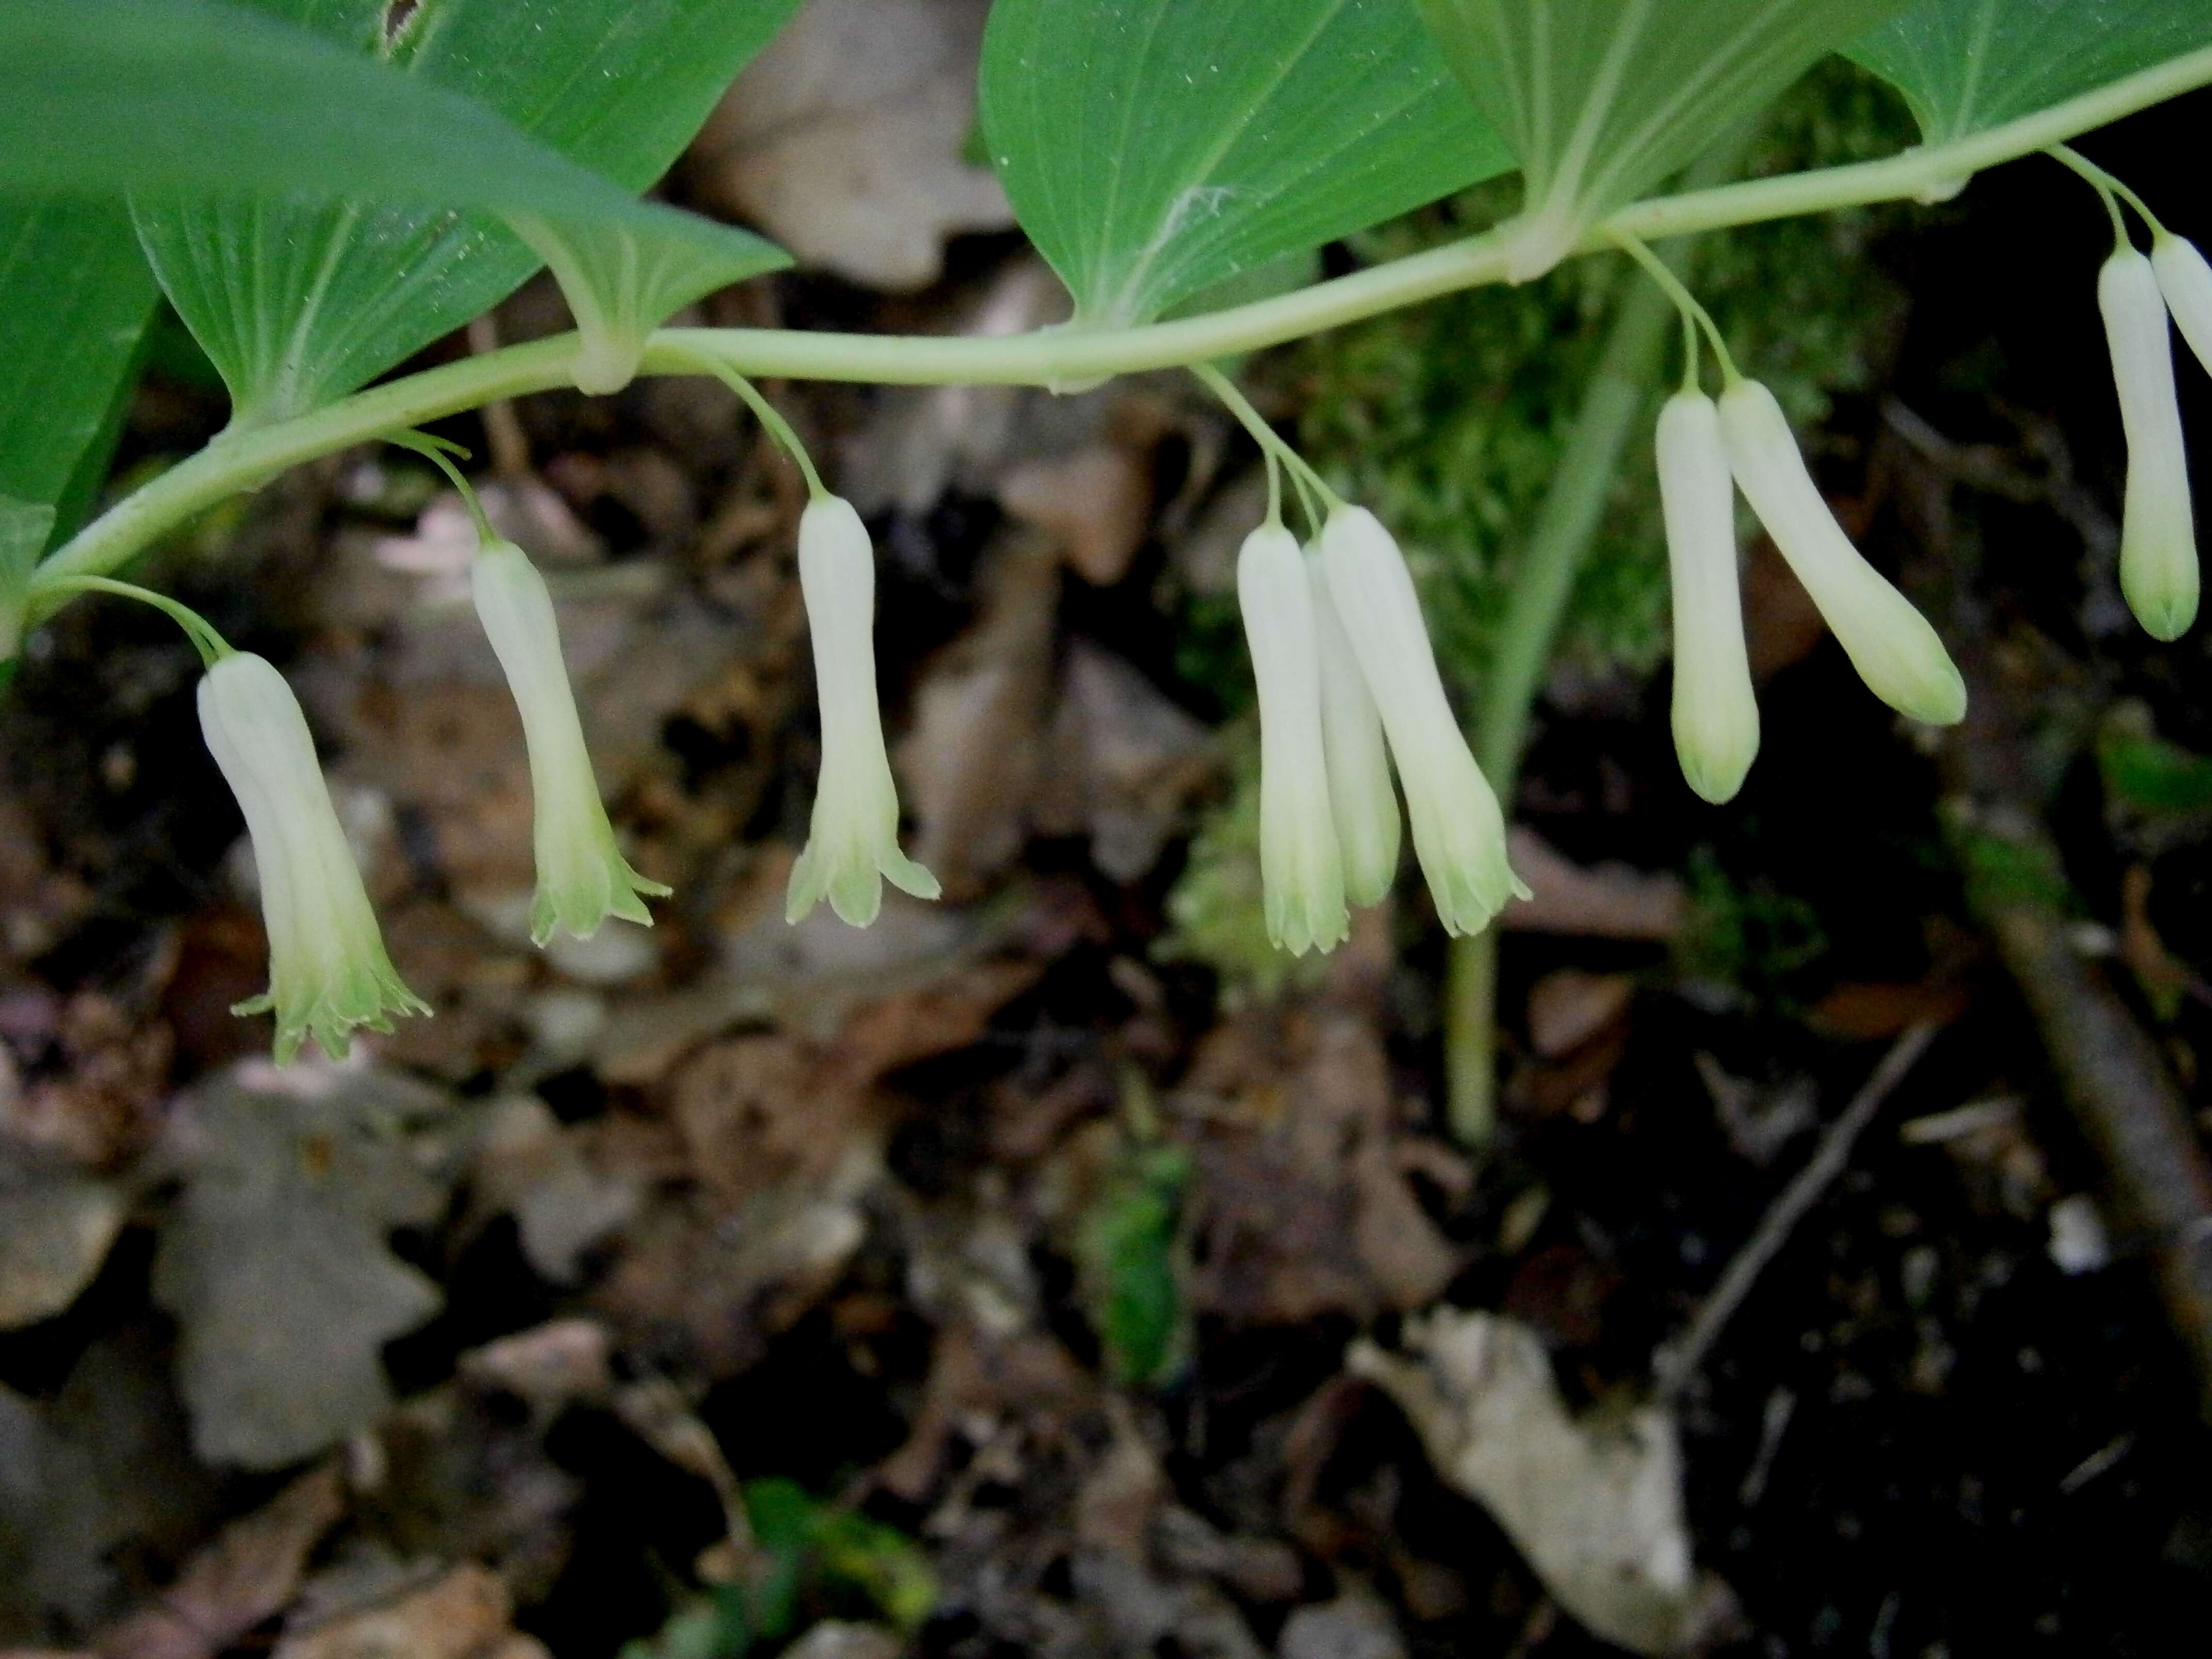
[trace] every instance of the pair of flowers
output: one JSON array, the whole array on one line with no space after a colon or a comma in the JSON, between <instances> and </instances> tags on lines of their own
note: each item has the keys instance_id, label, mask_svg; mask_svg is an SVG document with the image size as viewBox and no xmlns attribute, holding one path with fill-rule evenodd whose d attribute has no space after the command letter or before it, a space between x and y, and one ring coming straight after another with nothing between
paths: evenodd
<instances>
[{"instance_id":1,"label":"pair of flowers","mask_svg":"<svg viewBox=\"0 0 2212 1659\"><path fill-rule=\"evenodd\" d=\"M217 640L197 696L204 738L242 808L254 856L270 950L270 988L232 1012L275 1014L276 1061L288 1064L310 1036L334 1059L343 1056L353 1027L390 1031L392 1015L429 1013L394 969L325 781L302 710L280 672L263 657L230 650ZM542 575L514 544L491 538L480 544L471 569L474 605L507 677L524 724L534 793L533 842L537 880L531 914L532 939L542 947L558 928L588 938L609 915L650 925L641 895L665 896L671 890L636 874L621 854L599 792L561 653L554 607Z\"/></svg>"},{"instance_id":2,"label":"pair of flowers","mask_svg":"<svg viewBox=\"0 0 2212 1659\"><path fill-rule=\"evenodd\" d=\"M2120 585L2132 611L2154 639L2172 641L2190 627L2198 607L2200 579L2191 500L2168 325L2169 316L2200 361L2212 372L2212 268L2195 246L2152 221L2154 247L2148 258L2129 241L2115 212L2118 244L2100 272L2099 299L2110 349L2129 454L2120 558Z\"/></svg>"},{"instance_id":3,"label":"pair of flowers","mask_svg":"<svg viewBox=\"0 0 2212 1659\"><path fill-rule=\"evenodd\" d=\"M261 656L231 650L202 624L194 635L210 661L197 695L204 736L245 815L256 863L270 956L270 988L233 1012L276 1015L276 1060L287 1064L310 1036L333 1058L343 1056L352 1028L390 1031L392 1015L429 1013L394 969L327 788L301 707L281 674ZM879 908L881 875L921 897L937 896L936 878L897 848L898 808L877 708L872 649L873 560L866 530L848 502L822 494L801 517L799 557L820 685L823 761L810 842L792 872L787 909L794 922L824 897L847 922L866 926ZM472 599L521 714L532 780L536 887L530 916L532 940L542 947L558 929L589 938L609 915L651 925L643 897L672 890L638 874L621 854L597 786L561 652L554 607L544 580L525 552L487 532L471 563Z\"/></svg>"}]
</instances>

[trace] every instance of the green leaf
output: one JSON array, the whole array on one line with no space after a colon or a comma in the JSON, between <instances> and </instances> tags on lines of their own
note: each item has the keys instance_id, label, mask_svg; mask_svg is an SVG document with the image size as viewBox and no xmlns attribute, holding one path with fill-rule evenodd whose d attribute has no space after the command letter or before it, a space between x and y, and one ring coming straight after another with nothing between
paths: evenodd
<instances>
[{"instance_id":1,"label":"green leaf","mask_svg":"<svg viewBox=\"0 0 2212 1659\"><path fill-rule=\"evenodd\" d=\"M1820 58L1897 12L1904 0L1419 0L1422 12L1477 106L1510 142L1526 176L1525 229L1512 264L1516 281L1533 276L1557 264L1594 222L1683 167L1740 119L1756 112Z\"/></svg>"},{"instance_id":2,"label":"green leaf","mask_svg":"<svg viewBox=\"0 0 2212 1659\"><path fill-rule=\"evenodd\" d=\"M2108 731L2098 742L2097 757L2106 790L2114 799L2148 811L2178 813L2198 813L2212 808L2212 761L2160 738Z\"/></svg>"},{"instance_id":3,"label":"green leaf","mask_svg":"<svg viewBox=\"0 0 2212 1659\"><path fill-rule=\"evenodd\" d=\"M1905 98L1928 143L1944 142L2030 114L2212 42L2212 7L2197 0L1917 0L1899 15L1852 45L1847 55L1895 85Z\"/></svg>"},{"instance_id":4,"label":"green leaf","mask_svg":"<svg viewBox=\"0 0 2212 1659\"><path fill-rule=\"evenodd\" d=\"M1184 1310L1176 1275L1176 1250L1182 1194L1189 1173L1188 1158L1177 1147L1155 1145L1126 1148L1111 1182L1085 1218L1079 1244L1091 1313L1116 1381L1140 1385L1163 1381L1181 1366Z\"/></svg>"},{"instance_id":5,"label":"green leaf","mask_svg":"<svg viewBox=\"0 0 2212 1659\"><path fill-rule=\"evenodd\" d=\"M12 664L21 642L24 606L30 575L52 531L55 518L53 507L0 495L0 663Z\"/></svg>"},{"instance_id":6,"label":"green leaf","mask_svg":"<svg viewBox=\"0 0 2212 1659\"><path fill-rule=\"evenodd\" d=\"M90 492L71 488L88 457L105 464L104 436L112 436L136 352L158 295L126 216L113 204L0 197L0 495L66 511L72 497Z\"/></svg>"},{"instance_id":7,"label":"green leaf","mask_svg":"<svg viewBox=\"0 0 2212 1659\"><path fill-rule=\"evenodd\" d=\"M648 0L620 8L537 6L526 27L495 0L422 0L388 40L382 3L290 0L344 45L251 12L191 0L106 0L99 6L0 0L0 187L135 196L142 234L172 299L233 388L236 420L252 423L301 411L343 394L507 293L538 262L492 216L520 210L565 224L571 241L620 228L641 248L672 242L691 251L674 262L698 270L697 247L714 237L726 247L716 273L770 269L784 258L765 241L631 197L679 148L738 64L775 30L793 0ZM587 167L526 135L470 93L478 93L592 165ZM404 59L410 74L369 52Z\"/></svg>"},{"instance_id":8,"label":"green leaf","mask_svg":"<svg viewBox=\"0 0 2212 1659\"><path fill-rule=\"evenodd\" d=\"M990 15L981 69L980 108L991 160L1027 234L1074 295L1077 322L1113 325L1151 319L1177 301L1280 256L1299 252L1452 192L1510 166L1503 144L1468 106L1405 0L998 0Z\"/></svg>"}]
</instances>

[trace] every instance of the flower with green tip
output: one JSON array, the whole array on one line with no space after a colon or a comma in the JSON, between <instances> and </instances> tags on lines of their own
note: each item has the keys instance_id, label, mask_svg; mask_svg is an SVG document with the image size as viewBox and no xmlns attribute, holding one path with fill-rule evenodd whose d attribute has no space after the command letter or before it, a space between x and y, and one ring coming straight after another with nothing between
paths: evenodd
<instances>
[{"instance_id":1,"label":"flower with green tip","mask_svg":"<svg viewBox=\"0 0 2212 1659\"><path fill-rule=\"evenodd\" d=\"M280 672L259 655L231 652L210 665L197 691L204 739L240 804L252 848L270 951L269 991L234 1006L235 1014L275 1013L275 1060L288 1065L310 1035L333 1060L345 1057L355 1026L389 1033L393 1014L429 1014L431 1009L408 989L393 967L325 783L301 706Z\"/></svg>"},{"instance_id":2,"label":"flower with green tip","mask_svg":"<svg viewBox=\"0 0 2212 1659\"><path fill-rule=\"evenodd\" d=\"M1872 568L1847 538L1812 479L1785 416L1770 392L1757 381L1734 378L1719 401L1720 424L1735 482L1869 690L1900 713L1929 724L1951 725L1963 717L1966 700L1964 682L1931 625L1897 589Z\"/></svg>"},{"instance_id":3,"label":"flower with green tip","mask_svg":"<svg viewBox=\"0 0 2212 1659\"><path fill-rule=\"evenodd\" d=\"M787 921L796 923L826 896L835 914L852 926L867 927L878 914L883 878L917 898L936 899L941 890L933 873L902 854L897 842L899 805L884 744L878 702L872 635L874 568L872 549L865 526L849 501L827 495L816 496L803 513L799 532L799 567L814 655L822 733L821 769L808 843L793 868L787 895Z\"/></svg>"},{"instance_id":4,"label":"flower with green tip","mask_svg":"<svg viewBox=\"0 0 2212 1659\"><path fill-rule=\"evenodd\" d=\"M1656 453L1670 573L1674 649L1672 727L1681 771L1692 790L1707 801L1723 804L1737 794L1759 745L1759 717L1747 665L1737 569L1733 487L1717 406L1700 391L1685 391L1668 399L1658 421Z\"/></svg>"},{"instance_id":5,"label":"flower with green tip","mask_svg":"<svg viewBox=\"0 0 2212 1659\"><path fill-rule=\"evenodd\" d=\"M2200 580L2186 455L2172 361L2167 301L2154 262L2131 246L2123 246L2108 258L2100 275L2099 294L2129 453L2120 556L2121 589L2138 620L2156 640L2171 641L2186 630L2198 610ZM2187 261L2169 246L2166 277L2194 312Z\"/></svg>"},{"instance_id":6,"label":"flower with green tip","mask_svg":"<svg viewBox=\"0 0 2212 1659\"><path fill-rule=\"evenodd\" d=\"M1310 949L1331 950L1349 934L1343 872L1335 831L1323 745L1320 665L1310 579L1296 538L1277 521L1254 530L1243 544L1237 564L1238 597L1259 697L1261 741L1261 854L1266 924L1271 942L1298 957Z\"/></svg>"},{"instance_id":7,"label":"flower with green tip","mask_svg":"<svg viewBox=\"0 0 2212 1659\"><path fill-rule=\"evenodd\" d=\"M1401 824L1379 714L1329 592L1326 568L1316 546L1304 553L1312 598L1321 687L1322 727L1331 805L1348 900L1358 905L1379 903L1395 882L1401 847Z\"/></svg>"},{"instance_id":8,"label":"flower with green tip","mask_svg":"<svg viewBox=\"0 0 2212 1659\"><path fill-rule=\"evenodd\" d=\"M1377 709L1406 799L1415 851L1446 932L1456 935L1479 932L1510 898L1528 894L1510 867L1500 805L1472 755L1446 698L1409 573L1396 543L1369 510L1339 503L1331 511L1320 538L1320 553L1335 610Z\"/></svg>"},{"instance_id":9,"label":"flower with green tip","mask_svg":"<svg viewBox=\"0 0 2212 1659\"><path fill-rule=\"evenodd\" d=\"M610 915L650 927L653 919L641 896L666 896L672 890L637 874L621 854L598 787L562 653L554 605L543 577L520 548L502 539L483 542L471 564L471 588L477 614L508 682L523 722L533 789L533 847L537 879L530 915L532 939L543 947L557 929L589 939Z\"/></svg>"},{"instance_id":10,"label":"flower with green tip","mask_svg":"<svg viewBox=\"0 0 2212 1659\"><path fill-rule=\"evenodd\" d=\"M2178 328L2207 372L2212 372L2212 266L2192 241L2161 230L2154 237L2151 261L2158 287Z\"/></svg>"}]
</instances>

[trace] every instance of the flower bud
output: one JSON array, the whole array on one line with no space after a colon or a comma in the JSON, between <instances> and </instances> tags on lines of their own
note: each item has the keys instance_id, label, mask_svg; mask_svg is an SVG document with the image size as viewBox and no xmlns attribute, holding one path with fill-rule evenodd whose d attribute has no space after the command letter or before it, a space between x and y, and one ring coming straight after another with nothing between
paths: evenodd
<instances>
[{"instance_id":1,"label":"flower bud","mask_svg":"<svg viewBox=\"0 0 2212 1659\"><path fill-rule=\"evenodd\" d=\"M2129 452L2120 558L2120 583L2129 605L2147 631L2161 641L2175 639L2193 622L2199 599L2199 576L2187 465L2172 362L2166 303L2153 262L2130 246L2112 253L2100 275L2099 293ZM2187 262L2170 255L2167 261L2188 303Z\"/></svg>"},{"instance_id":2,"label":"flower bud","mask_svg":"<svg viewBox=\"0 0 2212 1659\"><path fill-rule=\"evenodd\" d=\"M393 969L321 772L304 715L283 677L261 656L234 653L218 659L198 687L198 705L204 741L241 806L252 847L270 951L270 988L231 1010L240 1015L275 1012L276 1063L289 1064L308 1035L334 1060L344 1058L354 1026L389 1033L392 1014L429 1014Z\"/></svg>"},{"instance_id":3,"label":"flower bud","mask_svg":"<svg viewBox=\"0 0 2212 1659\"><path fill-rule=\"evenodd\" d=\"M1322 723L1330 799L1348 899L1365 906L1382 901L1395 879L1402 831L1380 716L1328 590L1326 568L1316 547L1306 552L1320 674Z\"/></svg>"},{"instance_id":4,"label":"flower bud","mask_svg":"<svg viewBox=\"0 0 2212 1659\"><path fill-rule=\"evenodd\" d=\"M809 841L793 870L787 894L787 920L795 924L826 896L836 915L852 926L867 927L878 913L883 878L917 898L935 899L941 890L934 875L902 854L897 842L899 806L880 725L872 643L874 556L865 526L849 501L824 495L811 501L801 516L798 562L813 648L822 735L822 764Z\"/></svg>"},{"instance_id":5,"label":"flower bud","mask_svg":"<svg viewBox=\"0 0 2212 1659\"><path fill-rule=\"evenodd\" d=\"M1717 805L1735 796L1759 746L1759 719L1747 666L1738 582L1733 487L1717 406L1702 392L1685 391L1668 400L1658 421L1656 452L1671 580L1674 647L1673 731L1682 773L1695 793Z\"/></svg>"},{"instance_id":6,"label":"flower bud","mask_svg":"<svg viewBox=\"0 0 2212 1659\"><path fill-rule=\"evenodd\" d=\"M1962 718L1966 703L1964 683L1932 627L1897 589L1872 568L1844 535L1810 477L1784 413L1765 386L1739 379L1718 401L1721 428L1736 483L1869 689L1887 703L1911 718L1935 724L1952 724Z\"/></svg>"},{"instance_id":7,"label":"flower bud","mask_svg":"<svg viewBox=\"0 0 2212 1659\"><path fill-rule=\"evenodd\" d=\"M1311 947L1328 951L1348 934L1342 866L1333 817L1323 744L1320 668L1312 599L1304 562L1295 538L1277 522L1255 530L1243 544L1237 567L1237 592L1259 696L1261 738L1261 854L1266 924L1271 942L1297 957Z\"/></svg>"},{"instance_id":8,"label":"flower bud","mask_svg":"<svg viewBox=\"0 0 2212 1659\"><path fill-rule=\"evenodd\" d=\"M2212 372L2212 265L2191 241L2162 232L2156 235L2150 257L2159 289L2178 328L2209 374Z\"/></svg>"},{"instance_id":9,"label":"flower bud","mask_svg":"<svg viewBox=\"0 0 2212 1659\"><path fill-rule=\"evenodd\" d=\"M562 653L554 606L543 578L520 546L496 539L481 546L471 565L471 586L477 615L504 672L523 721L533 789L533 847L537 880L530 916L532 941L543 947L558 928L589 939L609 915L649 926L653 919L639 894L665 896L672 890L636 874L620 853L598 787Z\"/></svg>"},{"instance_id":10,"label":"flower bud","mask_svg":"<svg viewBox=\"0 0 2212 1659\"><path fill-rule=\"evenodd\" d=\"M1473 757L1446 699L1409 573L1395 542L1370 511L1357 507L1340 507L1329 515L1320 541L1331 598L1382 720L1407 805L1415 849L1444 927L1453 935L1479 932L1510 896L1527 894L1510 869L1499 804Z\"/></svg>"}]
</instances>

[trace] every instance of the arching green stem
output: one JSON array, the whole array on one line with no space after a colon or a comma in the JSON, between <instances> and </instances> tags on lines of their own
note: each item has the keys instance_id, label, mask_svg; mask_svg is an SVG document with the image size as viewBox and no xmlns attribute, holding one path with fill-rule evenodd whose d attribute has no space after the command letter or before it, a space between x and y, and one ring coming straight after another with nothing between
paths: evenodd
<instances>
[{"instance_id":1,"label":"arching green stem","mask_svg":"<svg viewBox=\"0 0 2212 1659\"><path fill-rule=\"evenodd\" d=\"M727 365L710 356L701 358L700 367L720 380L740 398L801 471L808 489L810 500L823 500L829 495L806 449L787 421L752 383Z\"/></svg>"},{"instance_id":2,"label":"arching green stem","mask_svg":"<svg viewBox=\"0 0 2212 1659\"><path fill-rule=\"evenodd\" d=\"M66 579L63 586L72 592L94 592L130 599L158 609L180 627L200 655L204 667L211 667L224 657L233 654L233 649L215 628L189 607L165 595L137 585L99 576L78 576Z\"/></svg>"},{"instance_id":3,"label":"arching green stem","mask_svg":"<svg viewBox=\"0 0 2212 1659\"><path fill-rule=\"evenodd\" d=\"M2166 234L2161 222L2136 192L2112 173L2087 160L2066 143L2050 145L2045 153L2087 180L2097 189L2114 223L2117 240L2124 243L2130 240L2115 198L2125 201L2139 215L2155 236Z\"/></svg>"},{"instance_id":4,"label":"arching green stem","mask_svg":"<svg viewBox=\"0 0 2212 1659\"><path fill-rule=\"evenodd\" d=\"M1510 236L1493 232L1261 301L1191 318L1123 329L1055 329L1010 337L892 337L770 330L660 330L647 342L642 374L698 374L718 363L734 374L909 384L1066 384L1237 356L1457 290L1508 279ZM568 334L483 354L372 388L303 416L224 436L117 503L46 561L33 579L27 614L32 622L51 614L65 595L64 578L111 573L197 513L304 461L492 401L569 384L576 337ZM1986 131L1869 162L1682 192L1633 204L1591 230L1575 252L1612 248L1616 230L1648 240L1921 195L1927 190L2039 150L2212 81L2212 46L2206 46Z\"/></svg>"},{"instance_id":5,"label":"arching green stem","mask_svg":"<svg viewBox=\"0 0 2212 1659\"><path fill-rule=\"evenodd\" d=\"M461 498L474 523L481 545L501 540L473 488L459 471L453 457L467 459L468 451L450 441L416 432L395 434L389 441L429 460L443 472Z\"/></svg>"}]
</instances>

